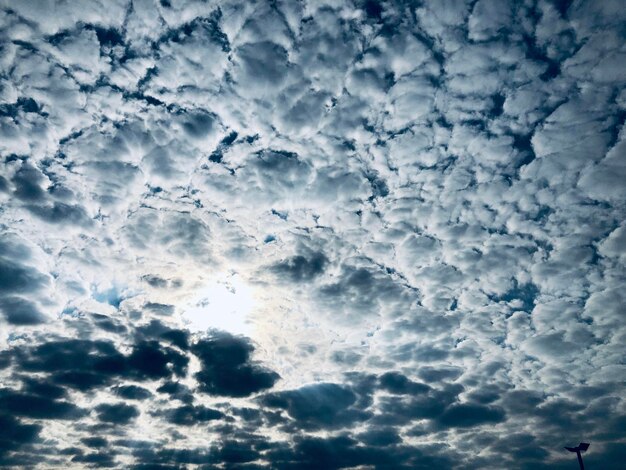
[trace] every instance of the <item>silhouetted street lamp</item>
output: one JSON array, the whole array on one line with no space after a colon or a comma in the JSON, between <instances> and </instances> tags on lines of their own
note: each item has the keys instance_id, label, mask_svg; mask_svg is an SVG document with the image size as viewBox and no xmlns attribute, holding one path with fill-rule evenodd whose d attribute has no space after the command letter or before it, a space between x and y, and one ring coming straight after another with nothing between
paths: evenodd
<instances>
[{"instance_id":1,"label":"silhouetted street lamp","mask_svg":"<svg viewBox=\"0 0 626 470\"><path fill-rule=\"evenodd\" d=\"M576 452L579 464L581 470L584 470L584 466L582 458L581 453L586 451L589 448L590 444L588 443L581 443L576 447L566 447L564 448L571 452Z\"/></svg>"}]
</instances>

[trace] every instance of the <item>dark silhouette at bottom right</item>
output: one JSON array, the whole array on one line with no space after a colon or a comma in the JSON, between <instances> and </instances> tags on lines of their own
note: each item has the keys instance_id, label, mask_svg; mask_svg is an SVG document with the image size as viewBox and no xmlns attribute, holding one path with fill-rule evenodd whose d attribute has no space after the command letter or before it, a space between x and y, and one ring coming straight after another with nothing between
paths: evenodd
<instances>
[{"instance_id":1,"label":"dark silhouette at bottom right","mask_svg":"<svg viewBox=\"0 0 626 470\"><path fill-rule=\"evenodd\" d=\"M588 443L581 443L576 447L566 447L564 448L571 452L576 452L578 460L579 465L581 470L584 470L584 464L582 458L581 453L586 451L589 448L590 444Z\"/></svg>"}]
</instances>

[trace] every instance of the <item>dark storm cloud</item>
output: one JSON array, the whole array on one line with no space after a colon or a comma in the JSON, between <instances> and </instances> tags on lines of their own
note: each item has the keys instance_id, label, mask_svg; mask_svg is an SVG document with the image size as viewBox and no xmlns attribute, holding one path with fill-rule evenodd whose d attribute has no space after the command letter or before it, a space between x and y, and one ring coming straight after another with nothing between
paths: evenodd
<instances>
[{"instance_id":1,"label":"dark storm cloud","mask_svg":"<svg viewBox=\"0 0 626 470\"><path fill-rule=\"evenodd\" d=\"M132 352L128 358L128 366L130 371L140 378L156 379L171 376L172 373L177 376L181 376L185 373L188 362L188 358L172 349L165 348L159 343L154 340L149 342L141 342L135 346Z\"/></svg>"},{"instance_id":2,"label":"dark storm cloud","mask_svg":"<svg viewBox=\"0 0 626 470\"><path fill-rule=\"evenodd\" d=\"M26 392L45 397L49 399L57 399L66 396L67 392L65 388L52 384L40 378L21 377L21 381L23 388Z\"/></svg>"},{"instance_id":3,"label":"dark storm cloud","mask_svg":"<svg viewBox=\"0 0 626 470\"><path fill-rule=\"evenodd\" d=\"M136 333L137 335L169 342L182 350L186 350L189 348L190 334L188 330L177 329L169 327L158 320L154 319L148 324L137 328Z\"/></svg>"},{"instance_id":4,"label":"dark storm cloud","mask_svg":"<svg viewBox=\"0 0 626 470\"><path fill-rule=\"evenodd\" d=\"M505 412L500 408L469 404L454 404L444 411L437 419L438 424L442 425L447 428L456 427L470 427L490 423L498 423L505 420Z\"/></svg>"},{"instance_id":5,"label":"dark storm cloud","mask_svg":"<svg viewBox=\"0 0 626 470\"><path fill-rule=\"evenodd\" d=\"M358 441L347 436L339 436L329 438L309 437L297 439L294 447L271 449L269 453L270 460L279 468L290 469L312 469L321 468L336 469L363 466L371 466L377 468L414 468L418 469L439 468L453 468L453 460L443 453L424 451L414 447L399 445L392 445L384 447L358 445Z\"/></svg>"},{"instance_id":6,"label":"dark storm cloud","mask_svg":"<svg viewBox=\"0 0 626 470\"><path fill-rule=\"evenodd\" d=\"M324 438L314 437L296 437L292 443L272 443L257 439L250 439L242 441L226 440L208 451L204 449L189 449L184 451L173 449L148 450L136 451L133 455L145 466L153 465L156 469L160 465L181 465L187 463L209 463L215 465L224 465L230 468L266 468L268 465L242 465L260 458L271 462L272 467L290 469L312 469L323 468L334 469L363 466L373 466L377 468L452 468L452 459L436 449L422 449L394 443L369 446L361 446L358 441L345 435L335 437Z\"/></svg>"},{"instance_id":7,"label":"dark storm cloud","mask_svg":"<svg viewBox=\"0 0 626 470\"><path fill-rule=\"evenodd\" d=\"M89 438L85 438L81 439L81 442L88 447L95 448L106 448L108 445L108 441L106 438L100 437L87 437Z\"/></svg>"},{"instance_id":8,"label":"dark storm cloud","mask_svg":"<svg viewBox=\"0 0 626 470\"><path fill-rule=\"evenodd\" d=\"M116 424L126 424L138 417L140 413L136 406L131 405L127 405L123 403L117 403L113 404L101 404L95 407L96 412L99 420L107 423Z\"/></svg>"},{"instance_id":9,"label":"dark storm cloud","mask_svg":"<svg viewBox=\"0 0 626 470\"><path fill-rule=\"evenodd\" d=\"M333 383L322 383L307 386L294 390L267 394L262 397L261 402L265 407L284 409L294 421L295 429L309 429L307 430L342 428L367 419L369 414L352 406L357 402L357 395L348 388Z\"/></svg>"},{"instance_id":10,"label":"dark storm cloud","mask_svg":"<svg viewBox=\"0 0 626 470\"><path fill-rule=\"evenodd\" d=\"M181 468L180 465L172 464L166 464L148 463L146 464L137 464L130 467L133 470L178 470Z\"/></svg>"},{"instance_id":11,"label":"dark storm cloud","mask_svg":"<svg viewBox=\"0 0 626 470\"><path fill-rule=\"evenodd\" d=\"M257 450L253 448L254 442L244 442L233 440L227 440L222 442L219 448L213 453L213 457L216 462L220 462L235 468L248 468L252 469L257 468L264 468L253 464L245 465L247 462L251 462L259 458L260 454Z\"/></svg>"},{"instance_id":12,"label":"dark storm cloud","mask_svg":"<svg viewBox=\"0 0 626 470\"><path fill-rule=\"evenodd\" d=\"M373 428L357 436L357 440L366 445L380 447L384 447L401 443L402 441L396 430L392 427L386 428L383 427L379 428Z\"/></svg>"},{"instance_id":13,"label":"dark storm cloud","mask_svg":"<svg viewBox=\"0 0 626 470\"><path fill-rule=\"evenodd\" d=\"M401 399L384 397L380 399L380 409L381 413L373 418L373 423L378 425L391 426L405 425L415 420L422 419L432 420L441 415L453 399L445 394L430 394L425 396Z\"/></svg>"},{"instance_id":14,"label":"dark storm cloud","mask_svg":"<svg viewBox=\"0 0 626 470\"><path fill-rule=\"evenodd\" d=\"M187 464L206 464L211 461L210 454L208 450L204 448L172 448L164 447L159 449L149 448L137 449L133 450L132 454L139 468L167 468L173 466L176 468L180 468Z\"/></svg>"},{"instance_id":15,"label":"dark storm cloud","mask_svg":"<svg viewBox=\"0 0 626 470\"><path fill-rule=\"evenodd\" d=\"M81 453L72 457L71 461L74 462L83 463L87 464L92 467L101 468L114 467L117 463L114 457L109 453L101 453L95 452L93 453L83 454Z\"/></svg>"},{"instance_id":16,"label":"dark storm cloud","mask_svg":"<svg viewBox=\"0 0 626 470\"><path fill-rule=\"evenodd\" d=\"M164 416L166 421L172 424L187 426L192 426L201 424L210 421L221 419L224 415L220 411L210 408L202 406L185 405L180 407L165 410L158 414Z\"/></svg>"},{"instance_id":17,"label":"dark storm cloud","mask_svg":"<svg viewBox=\"0 0 626 470\"><path fill-rule=\"evenodd\" d=\"M37 438L43 426L36 424L26 424L21 421L10 413L8 414L0 414L0 464L2 464L7 453L17 450L22 446L34 442Z\"/></svg>"},{"instance_id":18,"label":"dark storm cloud","mask_svg":"<svg viewBox=\"0 0 626 470\"><path fill-rule=\"evenodd\" d=\"M182 384L178 382L166 382L157 388L157 392L165 394L168 394L171 399L176 399L181 401L185 403L192 403L194 399L193 393L187 386Z\"/></svg>"},{"instance_id":19,"label":"dark storm cloud","mask_svg":"<svg viewBox=\"0 0 626 470\"><path fill-rule=\"evenodd\" d=\"M135 344L128 356L120 353L112 342L101 340L83 340L67 339L43 343L33 347L26 346L14 348L10 354L14 363L24 372L41 372L49 374L49 380L54 384L85 391L108 385L115 379L122 378L141 380L152 380L184 374L189 360L186 356L155 341L141 341Z\"/></svg>"},{"instance_id":20,"label":"dark storm cloud","mask_svg":"<svg viewBox=\"0 0 626 470\"><path fill-rule=\"evenodd\" d=\"M115 387L112 391L119 397L131 400L145 400L149 398L153 395L150 391L142 387L134 385L124 385Z\"/></svg>"},{"instance_id":21,"label":"dark storm cloud","mask_svg":"<svg viewBox=\"0 0 626 470\"><path fill-rule=\"evenodd\" d=\"M36 304L28 300L15 296L0 297L0 309L4 314L5 319L9 324L16 325L34 325L45 322L46 320L45 316L40 312Z\"/></svg>"},{"instance_id":22,"label":"dark storm cloud","mask_svg":"<svg viewBox=\"0 0 626 470\"><path fill-rule=\"evenodd\" d=\"M93 341L68 339L48 342L32 347L17 348L12 351L14 360L18 362L21 370L31 372L44 372L50 374L52 382L81 390L85 390L104 385L111 380L112 375L123 373L125 366L125 357L117 351L112 343L105 341Z\"/></svg>"},{"instance_id":23,"label":"dark storm cloud","mask_svg":"<svg viewBox=\"0 0 626 470\"><path fill-rule=\"evenodd\" d=\"M427 392L431 389L427 385L415 382L409 379L405 376L397 372L388 372L379 377L379 379L381 388L391 393L398 394L409 394L413 395L418 394L422 394Z\"/></svg>"},{"instance_id":24,"label":"dark storm cloud","mask_svg":"<svg viewBox=\"0 0 626 470\"><path fill-rule=\"evenodd\" d=\"M16 416L37 419L53 419L74 420L83 416L86 412L72 403L62 400L56 400L46 396L36 395L4 388L0 390L0 410L6 413L10 413Z\"/></svg>"},{"instance_id":25,"label":"dark storm cloud","mask_svg":"<svg viewBox=\"0 0 626 470\"><path fill-rule=\"evenodd\" d=\"M192 346L191 350L200 360L202 368L195 376L200 385L199 390L204 393L236 397L243 397L272 387L279 377L276 373L261 366L251 361L251 354L254 348L247 338L233 336L224 332L215 331L207 338L201 339Z\"/></svg>"}]
</instances>

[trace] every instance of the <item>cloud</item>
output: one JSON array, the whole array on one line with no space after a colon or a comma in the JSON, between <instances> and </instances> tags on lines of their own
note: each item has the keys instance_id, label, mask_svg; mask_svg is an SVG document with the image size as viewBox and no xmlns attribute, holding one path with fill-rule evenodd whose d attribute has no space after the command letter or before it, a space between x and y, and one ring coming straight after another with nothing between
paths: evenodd
<instances>
[{"instance_id":1,"label":"cloud","mask_svg":"<svg viewBox=\"0 0 626 470\"><path fill-rule=\"evenodd\" d=\"M620 1L530 2L453 0L413 2L349 0L283 2L115 0L72 7L62 1L0 2L0 383L0 465L18 468L63 466L169 468L203 465L228 468L567 468L573 461L560 450L573 442L572 429L584 429L592 450L584 457L591 467L614 468L624 451L623 306L625 221L624 190L624 8ZM197 312L229 329L229 312L241 313L249 338L226 331L188 331L189 303L235 275L250 293L251 306L243 315L234 304Z\"/></svg>"},{"instance_id":2,"label":"cloud","mask_svg":"<svg viewBox=\"0 0 626 470\"><path fill-rule=\"evenodd\" d=\"M177 399L185 403L192 403L194 399L193 393L191 391L187 386L182 384L178 382L166 382L157 388L157 392L162 393L167 393L171 399Z\"/></svg>"},{"instance_id":3,"label":"cloud","mask_svg":"<svg viewBox=\"0 0 626 470\"><path fill-rule=\"evenodd\" d=\"M11 413L17 416L40 419L64 419L73 420L80 417L85 412L73 404L66 401L62 401L51 399L46 396L22 393L9 389L0 389L0 395L2 398L2 411L6 413Z\"/></svg>"},{"instance_id":4,"label":"cloud","mask_svg":"<svg viewBox=\"0 0 626 470\"><path fill-rule=\"evenodd\" d=\"M188 362L188 358L181 354L171 349L165 349L157 342L141 342L135 346L132 352L128 358L128 367L136 376L154 379L171 376L172 372L176 375L183 375L186 369Z\"/></svg>"},{"instance_id":5,"label":"cloud","mask_svg":"<svg viewBox=\"0 0 626 470\"><path fill-rule=\"evenodd\" d=\"M36 302L24 297L37 298L39 294L43 294L50 285L50 278L35 266L24 262L30 260L35 261L32 251L28 246L18 241L8 233L4 242L0 244L0 308L6 321L10 324L17 325L34 325L46 322L48 318L41 310L41 308Z\"/></svg>"},{"instance_id":6,"label":"cloud","mask_svg":"<svg viewBox=\"0 0 626 470\"><path fill-rule=\"evenodd\" d=\"M278 408L286 410L290 417L295 420L296 429L324 429L341 428L362 420L366 419L369 415L351 407L357 400L356 395L349 389L336 384L328 383L322 383L302 387L295 390L266 394L262 399L263 405L273 408Z\"/></svg>"},{"instance_id":7,"label":"cloud","mask_svg":"<svg viewBox=\"0 0 626 470\"><path fill-rule=\"evenodd\" d=\"M187 405L167 410L163 413L169 423L179 425L190 426L222 418L223 414L217 410L201 406L196 406Z\"/></svg>"},{"instance_id":8,"label":"cloud","mask_svg":"<svg viewBox=\"0 0 626 470\"><path fill-rule=\"evenodd\" d=\"M18 325L34 325L45 322L46 318L39 310L36 304L25 299L18 297L10 296L12 297L5 297L0 300L0 308L3 312L6 320L9 324Z\"/></svg>"},{"instance_id":9,"label":"cloud","mask_svg":"<svg viewBox=\"0 0 626 470\"><path fill-rule=\"evenodd\" d=\"M381 388L393 394L407 394L414 395L428 392L430 389L427 385L415 382L409 379L405 376L396 372L387 372L379 378Z\"/></svg>"},{"instance_id":10,"label":"cloud","mask_svg":"<svg viewBox=\"0 0 626 470\"><path fill-rule=\"evenodd\" d=\"M384 467L394 458L394 463L415 468L447 468L451 466L452 462L450 458L426 451L407 446L391 446L382 449L374 447L358 446L356 441L346 436L339 436L327 438L311 437L298 439L292 449L285 450L280 448L270 452L270 458L282 467L291 469L300 468L312 469L322 464L325 468L343 468L364 465Z\"/></svg>"},{"instance_id":11,"label":"cloud","mask_svg":"<svg viewBox=\"0 0 626 470\"><path fill-rule=\"evenodd\" d=\"M294 282L302 282L309 281L323 272L327 259L323 253L314 253L309 257L298 255L279 262L272 266L271 270L278 275L287 277L288 280Z\"/></svg>"},{"instance_id":12,"label":"cloud","mask_svg":"<svg viewBox=\"0 0 626 470\"><path fill-rule=\"evenodd\" d=\"M502 409L478 405L462 404L455 404L446 409L438 419L438 423L446 427L469 427L491 423L498 423L505 420L505 414Z\"/></svg>"},{"instance_id":13,"label":"cloud","mask_svg":"<svg viewBox=\"0 0 626 470\"><path fill-rule=\"evenodd\" d=\"M279 377L276 373L261 366L252 361L250 356L254 348L247 339L230 335L229 333L214 331L211 336L200 340L192 346L191 350L201 362L202 368L195 376L199 384L199 391L210 394L237 397L243 397L272 387Z\"/></svg>"},{"instance_id":14,"label":"cloud","mask_svg":"<svg viewBox=\"0 0 626 470\"><path fill-rule=\"evenodd\" d=\"M172 349L163 346L156 342L140 342L134 346L130 354L126 355L119 352L113 343L104 340L96 341L67 339L42 343L34 347L15 347L11 352L13 359L23 371L48 373L53 384L71 387L77 390L85 391L104 386L111 383L114 379L123 377L140 380L153 380L183 374L187 366L188 358Z\"/></svg>"},{"instance_id":15,"label":"cloud","mask_svg":"<svg viewBox=\"0 0 626 470\"><path fill-rule=\"evenodd\" d=\"M127 405L122 403L110 404L99 404L95 409L99 420L107 423L116 424L126 424L138 417L140 413L136 407L131 405Z\"/></svg>"},{"instance_id":16,"label":"cloud","mask_svg":"<svg viewBox=\"0 0 626 470\"><path fill-rule=\"evenodd\" d=\"M81 442L87 446L91 448L100 448L107 447L108 445L108 440L102 437L87 437L89 438L85 438L81 439Z\"/></svg>"},{"instance_id":17,"label":"cloud","mask_svg":"<svg viewBox=\"0 0 626 470\"><path fill-rule=\"evenodd\" d=\"M122 398L133 400L144 400L152 397L152 393L148 390L142 387L134 385L124 385L113 388L114 393Z\"/></svg>"},{"instance_id":18,"label":"cloud","mask_svg":"<svg viewBox=\"0 0 626 470\"><path fill-rule=\"evenodd\" d=\"M88 454L82 454L76 455L70 460L73 462L85 463L94 466L106 468L107 467L114 467L117 463L112 455L101 453L90 453Z\"/></svg>"},{"instance_id":19,"label":"cloud","mask_svg":"<svg viewBox=\"0 0 626 470\"><path fill-rule=\"evenodd\" d=\"M25 424L15 417L10 414L1 414L0 421L2 424L0 434L0 459L4 458L8 452L17 450L20 447L35 441L42 427L36 424Z\"/></svg>"}]
</instances>

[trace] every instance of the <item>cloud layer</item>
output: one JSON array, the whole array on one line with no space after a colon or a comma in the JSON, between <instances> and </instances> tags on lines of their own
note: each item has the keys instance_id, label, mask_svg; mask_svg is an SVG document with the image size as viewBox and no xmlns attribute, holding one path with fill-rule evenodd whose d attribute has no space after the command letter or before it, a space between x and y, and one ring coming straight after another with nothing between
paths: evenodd
<instances>
[{"instance_id":1,"label":"cloud layer","mask_svg":"<svg viewBox=\"0 0 626 470\"><path fill-rule=\"evenodd\" d=\"M290 1L226 2L146 0L71 3L35 0L0 3L0 466L55 468L410 468L570 468L573 461L562 446L592 442L585 459L590 467L616 469L626 457L624 284L626 280L626 60L623 5L617 1ZM184 308L216 281L235 293L234 275L256 293L249 337L231 331L190 332Z\"/></svg>"}]
</instances>

